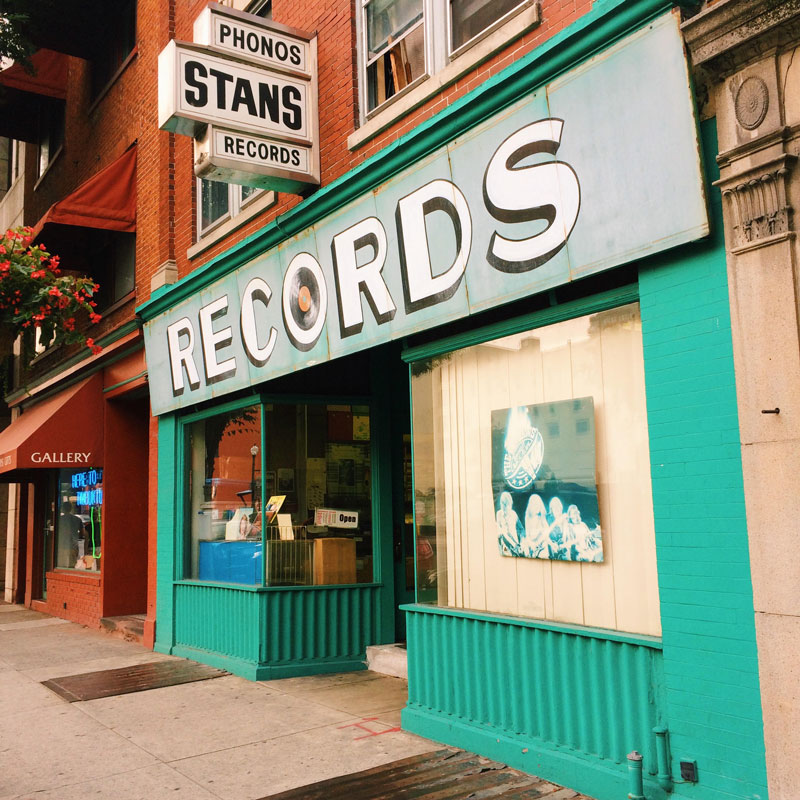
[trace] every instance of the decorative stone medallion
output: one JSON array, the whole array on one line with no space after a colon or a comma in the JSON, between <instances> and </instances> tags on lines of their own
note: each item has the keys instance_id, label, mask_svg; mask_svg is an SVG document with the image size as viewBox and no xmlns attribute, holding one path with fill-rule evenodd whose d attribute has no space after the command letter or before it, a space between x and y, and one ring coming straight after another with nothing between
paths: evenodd
<instances>
[{"instance_id":1,"label":"decorative stone medallion","mask_svg":"<svg viewBox=\"0 0 800 800\"><path fill-rule=\"evenodd\" d=\"M769 93L766 83L760 78L751 76L744 80L736 93L734 100L735 113L738 123L747 130L752 130L758 127L765 119L769 105Z\"/></svg>"}]
</instances>

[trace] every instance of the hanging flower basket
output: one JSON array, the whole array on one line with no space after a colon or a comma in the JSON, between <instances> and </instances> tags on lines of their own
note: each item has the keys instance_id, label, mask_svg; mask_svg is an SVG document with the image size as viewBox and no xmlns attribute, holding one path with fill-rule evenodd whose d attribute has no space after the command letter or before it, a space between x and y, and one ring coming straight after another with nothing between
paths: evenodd
<instances>
[{"instance_id":1,"label":"hanging flower basket","mask_svg":"<svg viewBox=\"0 0 800 800\"><path fill-rule=\"evenodd\" d=\"M32 229L26 226L6 231L0 241L0 358L10 355L14 340L27 330L40 328L42 342L83 343L95 353L99 353L101 349L79 324L82 317L87 317L90 324L96 324L102 317L94 311L96 304L92 298L99 287L92 278L63 274L59 266L59 257L48 253L42 243L32 244Z\"/></svg>"}]
</instances>

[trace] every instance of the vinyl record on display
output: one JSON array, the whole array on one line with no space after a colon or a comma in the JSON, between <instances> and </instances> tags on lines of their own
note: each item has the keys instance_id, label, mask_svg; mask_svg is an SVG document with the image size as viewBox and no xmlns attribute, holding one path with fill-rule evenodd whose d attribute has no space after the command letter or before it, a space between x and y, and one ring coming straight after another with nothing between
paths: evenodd
<instances>
[{"instance_id":1,"label":"vinyl record on display","mask_svg":"<svg viewBox=\"0 0 800 800\"><path fill-rule=\"evenodd\" d=\"M320 291L316 276L307 267L299 267L292 277L288 288L289 292L291 315L298 326L305 330L313 329L319 315L321 306L320 297Z\"/></svg>"}]
</instances>

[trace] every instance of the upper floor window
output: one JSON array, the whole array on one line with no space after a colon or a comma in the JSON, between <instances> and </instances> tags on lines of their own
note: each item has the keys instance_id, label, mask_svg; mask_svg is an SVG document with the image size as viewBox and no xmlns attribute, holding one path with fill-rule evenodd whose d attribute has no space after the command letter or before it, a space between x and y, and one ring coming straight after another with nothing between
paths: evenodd
<instances>
[{"instance_id":1,"label":"upper floor window","mask_svg":"<svg viewBox=\"0 0 800 800\"><path fill-rule=\"evenodd\" d=\"M64 103L60 101L42 104L39 115L36 172L36 179L41 177L62 147L64 138Z\"/></svg>"},{"instance_id":2,"label":"upper floor window","mask_svg":"<svg viewBox=\"0 0 800 800\"><path fill-rule=\"evenodd\" d=\"M523 4L518 0L449 0L449 48L452 53L490 29L509 14Z\"/></svg>"},{"instance_id":3,"label":"upper floor window","mask_svg":"<svg viewBox=\"0 0 800 800\"><path fill-rule=\"evenodd\" d=\"M198 191L199 195L197 228L199 239L223 222L234 217L244 209L252 199L263 191L256 188L202 179L198 179Z\"/></svg>"},{"instance_id":4,"label":"upper floor window","mask_svg":"<svg viewBox=\"0 0 800 800\"><path fill-rule=\"evenodd\" d=\"M425 73L425 33L423 0L366 0L364 7L364 24L367 108L370 112Z\"/></svg>"},{"instance_id":5,"label":"upper floor window","mask_svg":"<svg viewBox=\"0 0 800 800\"><path fill-rule=\"evenodd\" d=\"M115 76L136 46L136 0L118 0L114 5L114 10L106 15L103 26L103 35L96 45L95 53L92 59L92 96L97 97Z\"/></svg>"},{"instance_id":6,"label":"upper floor window","mask_svg":"<svg viewBox=\"0 0 800 800\"><path fill-rule=\"evenodd\" d=\"M133 293L135 286L135 234L97 229L91 232L88 243L89 273L101 287L94 298L97 303L97 313L103 313Z\"/></svg>"},{"instance_id":7,"label":"upper floor window","mask_svg":"<svg viewBox=\"0 0 800 800\"><path fill-rule=\"evenodd\" d=\"M10 139L7 137L0 137L0 200L15 182L20 173L20 143L16 140Z\"/></svg>"},{"instance_id":8,"label":"upper floor window","mask_svg":"<svg viewBox=\"0 0 800 800\"><path fill-rule=\"evenodd\" d=\"M533 0L361 0L362 7L361 28L361 63L364 107L367 115L379 108L387 101L421 78L440 72L464 49L495 29L513 15L517 10L532 4Z\"/></svg>"}]
</instances>

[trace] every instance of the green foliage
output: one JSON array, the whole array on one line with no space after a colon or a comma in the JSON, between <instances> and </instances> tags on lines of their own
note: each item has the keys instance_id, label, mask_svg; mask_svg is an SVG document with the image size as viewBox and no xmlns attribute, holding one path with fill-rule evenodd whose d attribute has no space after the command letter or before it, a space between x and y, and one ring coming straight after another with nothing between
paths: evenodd
<instances>
[{"instance_id":1,"label":"green foliage","mask_svg":"<svg viewBox=\"0 0 800 800\"><path fill-rule=\"evenodd\" d=\"M36 48L28 37L25 28L31 17L31 7L36 4L22 0L0 0L0 57L11 59L23 65L26 69L30 70L30 57Z\"/></svg>"}]
</instances>

